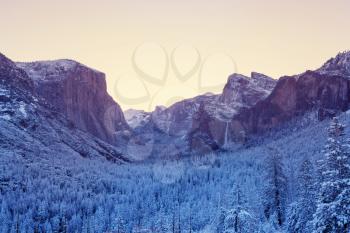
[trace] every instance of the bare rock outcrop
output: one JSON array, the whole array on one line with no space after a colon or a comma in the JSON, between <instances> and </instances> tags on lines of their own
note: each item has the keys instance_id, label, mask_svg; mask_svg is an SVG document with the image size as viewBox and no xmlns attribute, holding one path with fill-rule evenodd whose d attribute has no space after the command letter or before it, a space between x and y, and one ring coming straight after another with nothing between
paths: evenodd
<instances>
[{"instance_id":1,"label":"bare rock outcrop","mask_svg":"<svg viewBox=\"0 0 350 233\"><path fill-rule=\"evenodd\" d=\"M29 77L33 80L36 93L44 98L56 109L67 117L76 127L89 133L109 143L114 144L118 144L118 136L129 129L124 117L123 113L120 107L107 92L105 76L103 73L87 67L77 62L70 60L57 60L53 61L44 61L24 63L17 63L17 66L26 71Z\"/></svg>"},{"instance_id":2,"label":"bare rock outcrop","mask_svg":"<svg viewBox=\"0 0 350 233\"><path fill-rule=\"evenodd\" d=\"M237 139L240 130L248 134L262 133L267 130L271 129L288 121L309 111L317 111L319 120L323 120L324 118L333 116L339 112L348 110L350 103L350 52L347 52L339 54L325 63L321 68L315 71L307 71L303 74L292 76L287 76L280 78L271 94L265 99L259 102L251 108L243 111L234 117L230 124L232 129L232 133Z\"/></svg>"},{"instance_id":3,"label":"bare rock outcrop","mask_svg":"<svg viewBox=\"0 0 350 233\"><path fill-rule=\"evenodd\" d=\"M28 76L26 72L17 66L11 60L0 54L0 150L0 154L7 153L13 153L24 157L29 160L33 160L39 157L51 160L58 156L64 156L70 159L75 159L75 156L94 159L107 159L114 162L123 163L130 161L123 153L120 149L105 142L90 134L80 130L68 121L64 114L57 111L43 98L35 93L34 82Z\"/></svg>"}]
</instances>

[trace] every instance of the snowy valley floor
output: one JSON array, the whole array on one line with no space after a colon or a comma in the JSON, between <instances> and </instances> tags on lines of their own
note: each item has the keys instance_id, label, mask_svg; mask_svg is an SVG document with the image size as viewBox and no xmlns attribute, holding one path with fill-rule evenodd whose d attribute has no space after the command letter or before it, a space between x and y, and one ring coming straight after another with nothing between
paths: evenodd
<instances>
[{"instance_id":1,"label":"snowy valley floor","mask_svg":"<svg viewBox=\"0 0 350 233\"><path fill-rule=\"evenodd\" d=\"M63 157L21 156L0 148L0 232L32 232L81 232L220 232L227 219L238 196L244 218L248 218L253 232L271 232L271 224L265 220L263 204L268 197L265 192L268 181L268 156L276 149L282 157L283 172L287 180L286 201L288 205L295 201L297 185L296 178L302 161L308 157L313 163L319 158L327 137L326 128L330 121L314 123L314 119L309 119L295 127L288 127L270 135L269 139L260 140L259 146L204 156L188 158L178 161L162 161L155 163L116 165L106 161L94 159L86 159L67 155ZM342 123L349 124L350 118L346 113L339 118ZM286 229L282 226L281 231Z\"/></svg>"}]
</instances>

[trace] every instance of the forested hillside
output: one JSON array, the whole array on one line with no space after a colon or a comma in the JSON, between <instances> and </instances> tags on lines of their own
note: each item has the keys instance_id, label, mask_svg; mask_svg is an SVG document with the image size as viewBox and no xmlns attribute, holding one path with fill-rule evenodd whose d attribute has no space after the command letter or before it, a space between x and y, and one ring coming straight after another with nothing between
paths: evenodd
<instances>
[{"instance_id":1,"label":"forested hillside","mask_svg":"<svg viewBox=\"0 0 350 233\"><path fill-rule=\"evenodd\" d=\"M193 157L174 161L159 161L155 163L116 165L102 159L89 159L77 157L53 157L42 155L37 157L23 156L2 149L0 159L0 189L1 193L0 224L1 232L228 232L309 232L316 227L323 230L330 221L341 221L348 225L348 199L343 200L335 206L341 217L330 220L324 214L332 216L333 206L330 210L325 203L336 200L340 193L335 191L322 198L318 198L316 189L328 194L329 186L321 185L336 179L329 175L325 177L317 174L337 170L337 163L319 163L321 158L331 161L328 156L340 156L345 162L348 154L340 152L343 145L334 141L340 134L334 134L340 126L333 123L330 135L334 140L328 140L328 148L336 148L338 154L324 156L323 150L326 144L328 121L317 122L310 114L293 125L287 125L260 141L260 146L238 149L234 151ZM336 180L341 187L346 187L347 193L340 195L347 195L349 191L346 181L349 173L344 173L343 180ZM350 117L344 113L339 121L348 125ZM312 223L314 211L316 224ZM342 138L346 139L347 135L342 133ZM342 170L348 169L344 163Z\"/></svg>"}]
</instances>

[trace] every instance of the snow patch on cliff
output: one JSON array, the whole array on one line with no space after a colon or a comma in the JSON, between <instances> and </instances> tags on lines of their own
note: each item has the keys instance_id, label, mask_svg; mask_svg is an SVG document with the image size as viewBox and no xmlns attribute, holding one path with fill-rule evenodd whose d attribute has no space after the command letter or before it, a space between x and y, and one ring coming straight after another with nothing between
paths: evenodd
<instances>
[{"instance_id":1,"label":"snow patch on cliff","mask_svg":"<svg viewBox=\"0 0 350 233\"><path fill-rule=\"evenodd\" d=\"M350 51L346 51L341 53L340 53L334 58L332 58L325 63L322 67L317 70L318 73L323 74L333 75L344 76L350 78Z\"/></svg>"},{"instance_id":2,"label":"snow patch on cliff","mask_svg":"<svg viewBox=\"0 0 350 233\"><path fill-rule=\"evenodd\" d=\"M146 123L150 118L150 113L144 112L146 111L131 109L129 109L124 112L125 121L126 120L128 124L131 128L135 128L140 126Z\"/></svg>"}]
</instances>

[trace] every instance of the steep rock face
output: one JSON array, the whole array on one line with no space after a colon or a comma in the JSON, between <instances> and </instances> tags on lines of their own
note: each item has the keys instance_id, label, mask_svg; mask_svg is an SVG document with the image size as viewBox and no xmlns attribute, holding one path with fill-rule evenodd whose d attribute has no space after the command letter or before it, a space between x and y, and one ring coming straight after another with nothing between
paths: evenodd
<instances>
[{"instance_id":1,"label":"steep rock face","mask_svg":"<svg viewBox=\"0 0 350 233\"><path fill-rule=\"evenodd\" d=\"M89 134L82 131L73 126L62 114L52 109L42 97L36 95L33 91L33 82L27 75L25 71L17 67L14 63L4 56L0 54L0 146L0 154L10 152L24 157L31 160L38 156L48 159L52 159L57 156L67 156L67 158L73 159L77 156L92 158L105 158L112 161L119 162L125 162L130 161L117 148L110 145Z\"/></svg>"},{"instance_id":2,"label":"steep rock face","mask_svg":"<svg viewBox=\"0 0 350 233\"><path fill-rule=\"evenodd\" d=\"M33 91L34 87L33 82L31 81L23 70L18 68L15 63L10 60L2 54L0 52L0 80L3 85L11 86L12 88L25 90L31 92Z\"/></svg>"},{"instance_id":3,"label":"steep rock face","mask_svg":"<svg viewBox=\"0 0 350 233\"><path fill-rule=\"evenodd\" d=\"M199 109L193 117L193 123L188 138L189 148L190 152L203 154L219 149L219 144L213 139L217 136L217 132L222 130L219 124L213 125L213 122L215 122L215 118L211 117L205 109L204 104L201 104Z\"/></svg>"},{"instance_id":4,"label":"steep rock face","mask_svg":"<svg viewBox=\"0 0 350 233\"><path fill-rule=\"evenodd\" d=\"M220 102L224 103L230 106L237 108L246 107L250 107L257 103L257 101L261 100L265 98L270 94L276 83L276 81L264 75L253 72L250 78L243 75L238 74L234 74L230 76L227 83L224 88L223 92L219 98Z\"/></svg>"},{"instance_id":5,"label":"steep rock face","mask_svg":"<svg viewBox=\"0 0 350 233\"><path fill-rule=\"evenodd\" d=\"M232 139L232 124L229 123L234 117L243 111L250 108L260 101L266 98L271 92L276 84L277 81L265 75L253 72L250 77L238 74L234 74L230 76L227 83L224 88L223 93L219 95L217 101L209 105L204 104L203 109L209 114L197 114L195 122L192 126L189 140L191 143L191 151L206 153L211 150L215 150L224 147L228 147ZM239 135L239 140L245 140L245 134L243 130L236 127Z\"/></svg>"},{"instance_id":6,"label":"steep rock face","mask_svg":"<svg viewBox=\"0 0 350 233\"><path fill-rule=\"evenodd\" d=\"M316 71L317 72L322 74L331 75L335 75L347 77L350 77L350 51L346 51L341 53L340 53L334 58L329 59L321 68Z\"/></svg>"},{"instance_id":7,"label":"steep rock face","mask_svg":"<svg viewBox=\"0 0 350 233\"><path fill-rule=\"evenodd\" d=\"M252 72L251 77L235 74L231 75L221 95L204 95L178 102L168 108L158 108L152 113L147 128L151 123L155 129L161 132L160 137L170 136L168 143L181 138L183 147L189 153L205 153L222 148L228 148L237 142L244 143L251 136L258 133L263 133L310 111L317 113L320 120L334 115L341 111L349 110L350 94L350 52L344 52L329 60L319 69L315 71L308 71L302 74L289 77L285 76L276 81L262 74Z\"/></svg>"},{"instance_id":8,"label":"steep rock face","mask_svg":"<svg viewBox=\"0 0 350 233\"><path fill-rule=\"evenodd\" d=\"M196 122L201 114L205 112L206 116L218 120L216 121L226 122L233 118L232 117L243 109L248 108L252 106L269 95L275 85L276 81L264 75L256 73L252 73L252 77L248 77L238 74L234 74L230 76L222 94L216 95L209 93L178 102L167 108L158 108L152 113L151 118L152 120L158 128L167 133L173 135L185 135L196 128Z\"/></svg>"},{"instance_id":9,"label":"steep rock face","mask_svg":"<svg viewBox=\"0 0 350 233\"><path fill-rule=\"evenodd\" d=\"M319 69L315 71L308 71L300 75L280 78L275 88L269 97L258 103L250 109L246 109L235 117L230 123L230 127L235 138L239 137L239 132L243 130L247 134L261 133L267 130L275 127L291 119L296 116L302 115L309 111L317 111L320 120L333 115L340 111L345 111L349 109L350 99L350 83L348 70L350 62L350 52L338 54L338 56L330 60L323 66Z\"/></svg>"},{"instance_id":10,"label":"steep rock face","mask_svg":"<svg viewBox=\"0 0 350 233\"><path fill-rule=\"evenodd\" d=\"M146 122L139 124L142 126L136 128L136 132L139 136L153 134L154 140L159 143L176 145L171 149L171 153L177 154L198 153L207 153L218 149L228 144L229 138L229 122L233 117L244 109L251 107L259 101L267 97L275 85L276 81L262 74L252 73L251 77L235 74L231 75L224 89L222 94L217 95L209 93L180 101L167 108L163 107L158 107L149 115L145 118ZM158 149L154 147L154 154L159 154Z\"/></svg>"},{"instance_id":11,"label":"steep rock face","mask_svg":"<svg viewBox=\"0 0 350 233\"><path fill-rule=\"evenodd\" d=\"M129 109L125 111L124 110L124 115L125 119L129 126L133 129L144 126L149 120L151 114L142 110Z\"/></svg>"},{"instance_id":12,"label":"steep rock face","mask_svg":"<svg viewBox=\"0 0 350 233\"><path fill-rule=\"evenodd\" d=\"M207 94L205 95L201 95L190 99L186 99L182 101L178 102L167 108L158 107L152 112L151 116L151 120L155 127L159 130L167 134L174 136L183 136L187 134L191 129L193 122L193 117L199 110L200 105L205 103L206 107L210 105L217 101L218 96L211 94Z\"/></svg>"},{"instance_id":13,"label":"steep rock face","mask_svg":"<svg viewBox=\"0 0 350 233\"><path fill-rule=\"evenodd\" d=\"M70 60L57 60L55 61L47 61L24 63L17 63L17 67L23 68L35 84L35 90L39 95L43 97L55 108L62 113L78 128L90 133L99 138L112 144L116 144L118 141L117 137L118 133L129 129L121 109L119 105L108 95L106 87L105 74L87 67L77 62Z\"/></svg>"}]
</instances>

